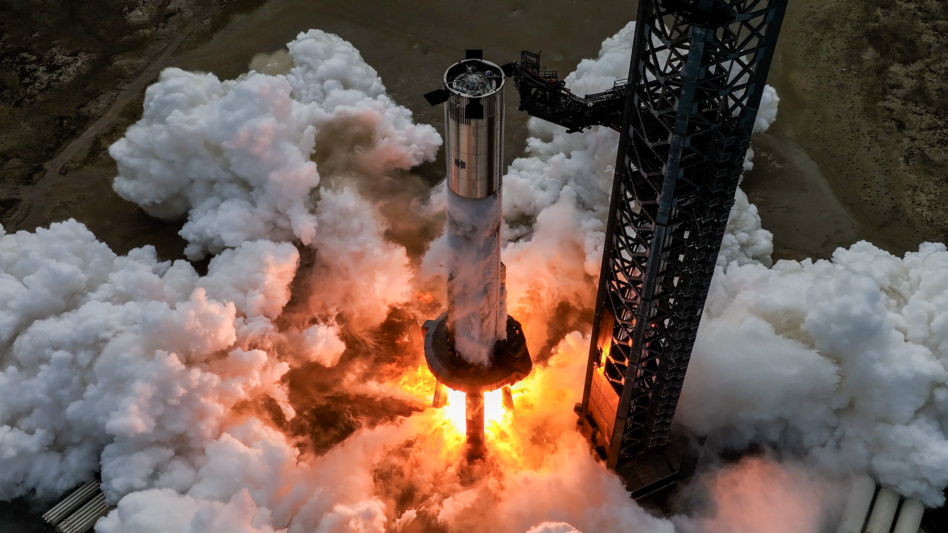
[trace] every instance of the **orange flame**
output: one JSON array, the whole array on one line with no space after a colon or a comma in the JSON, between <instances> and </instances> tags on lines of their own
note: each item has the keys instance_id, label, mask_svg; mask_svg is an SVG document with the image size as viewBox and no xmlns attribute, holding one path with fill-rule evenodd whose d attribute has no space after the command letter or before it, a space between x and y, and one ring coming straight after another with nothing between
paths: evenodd
<instances>
[{"instance_id":1,"label":"orange flame","mask_svg":"<svg viewBox=\"0 0 948 533\"><path fill-rule=\"evenodd\" d=\"M503 405L503 396L501 388L484 393L485 419L485 429L489 433L491 428L495 425L499 425L503 423L506 411Z\"/></svg>"},{"instance_id":2,"label":"orange flame","mask_svg":"<svg viewBox=\"0 0 948 533\"><path fill-rule=\"evenodd\" d=\"M415 296L418 301L424 304L432 304L435 300L434 295L429 291L422 292L418 291L420 292L416 292Z\"/></svg>"},{"instance_id":3,"label":"orange flame","mask_svg":"<svg viewBox=\"0 0 948 533\"><path fill-rule=\"evenodd\" d=\"M443 415L450 425L462 435L466 434L466 393L451 389L447 389L447 403L443 409Z\"/></svg>"},{"instance_id":4,"label":"orange flame","mask_svg":"<svg viewBox=\"0 0 948 533\"><path fill-rule=\"evenodd\" d=\"M575 428L575 419L562 413L569 413L579 397L588 349L588 337L572 332L554 349L551 357L544 364L535 366L530 374L510 388L513 409L504 409L504 394L502 389L485 394L485 440L487 455L484 466L501 480L505 475L523 472L534 472L546 475L563 466L562 460L574 452L585 453L585 442ZM454 471L463 464L466 441L465 420L466 399L464 393L446 390L448 405L441 409L428 408L410 421L423 429L423 437L414 443L425 449L422 456L433 460L424 463L425 467ZM398 380L418 401L419 406L431 407L434 393L435 380L424 363L417 367L403 368L404 376L395 377L390 383L394 385Z\"/></svg>"},{"instance_id":5,"label":"orange flame","mask_svg":"<svg viewBox=\"0 0 948 533\"><path fill-rule=\"evenodd\" d=\"M425 365L423 363L413 370L405 373L400 376L397 383L397 387L417 398L419 402L429 404L431 403L436 380Z\"/></svg>"},{"instance_id":6,"label":"orange flame","mask_svg":"<svg viewBox=\"0 0 948 533\"><path fill-rule=\"evenodd\" d=\"M489 446L502 454L516 454L516 446L512 440L511 415L503 406L503 391L498 389L484 393L485 423L485 436ZM466 393L445 387L447 394L447 404L437 412L442 420L443 439L449 449L454 449L465 442L466 428ZM398 377L397 387L416 398L419 403L429 407L432 403L436 382L426 365L422 364ZM515 390L514 394L519 395L522 391Z\"/></svg>"},{"instance_id":7,"label":"orange flame","mask_svg":"<svg viewBox=\"0 0 948 533\"><path fill-rule=\"evenodd\" d=\"M453 425L456 430L462 434L466 434L466 393L448 388L448 401L444 408L445 418ZM503 424L506 411L503 405L502 390L498 389L484 393L485 423L485 433L491 435L491 430Z\"/></svg>"}]
</instances>

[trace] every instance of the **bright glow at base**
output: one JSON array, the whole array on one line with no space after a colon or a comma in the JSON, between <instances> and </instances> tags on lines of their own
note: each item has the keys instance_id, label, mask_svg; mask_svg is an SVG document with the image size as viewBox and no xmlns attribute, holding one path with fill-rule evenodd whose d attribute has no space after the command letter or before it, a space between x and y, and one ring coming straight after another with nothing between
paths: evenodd
<instances>
[{"instance_id":1,"label":"bright glow at base","mask_svg":"<svg viewBox=\"0 0 948 533\"><path fill-rule=\"evenodd\" d=\"M489 428L492 423L501 423L505 412L503 405L503 401L502 388L484 393L485 420L485 428Z\"/></svg>"},{"instance_id":2,"label":"bright glow at base","mask_svg":"<svg viewBox=\"0 0 948 533\"><path fill-rule=\"evenodd\" d=\"M458 429L462 434L466 433L466 396L464 392L458 391L453 389L447 388L447 403L444 408L444 414L454 427Z\"/></svg>"},{"instance_id":3,"label":"bright glow at base","mask_svg":"<svg viewBox=\"0 0 948 533\"><path fill-rule=\"evenodd\" d=\"M466 393L448 388L447 389L447 403L444 409L444 415L459 432L466 433ZM489 428L494 423L498 424L502 422L505 411L503 404L503 396L501 388L484 393L485 423L485 428Z\"/></svg>"}]
</instances>

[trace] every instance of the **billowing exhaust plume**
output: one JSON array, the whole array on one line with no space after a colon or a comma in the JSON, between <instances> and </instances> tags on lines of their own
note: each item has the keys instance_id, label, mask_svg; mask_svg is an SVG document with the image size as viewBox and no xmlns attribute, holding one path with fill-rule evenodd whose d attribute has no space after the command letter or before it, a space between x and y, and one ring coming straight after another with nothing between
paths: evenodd
<instances>
[{"instance_id":1,"label":"billowing exhaust plume","mask_svg":"<svg viewBox=\"0 0 948 533\"><path fill-rule=\"evenodd\" d=\"M731 267L716 274L681 400L680 419L719 445L740 449L750 444L764 444L803 455L827 473L865 472L906 496L917 497L930 506L943 503L941 492L948 483L948 390L946 324L948 314L948 252L943 244L927 244L899 259L863 241L847 249L838 249L829 261L778 261L772 269L752 264Z\"/></svg>"},{"instance_id":2,"label":"billowing exhaust plume","mask_svg":"<svg viewBox=\"0 0 948 533\"><path fill-rule=\"evenodd\" d=\"M179 234L188 241L187 256L195 260L250 240L296 241L319 251L313 271L313 313L331 317L344 311L358 317L361 324L377 325L384 319L386 307L405 302L411 274L404 248L385 239L386 220L357 190L434 158L442 140L433 126L413 124L410 111L392 102L377 74L351 45L337 36L313 30L288 43L290 64L285 55L281 66L290 70L281 74L263 74L253 71L235 80L222 81L213 75L166 69L147 91L143 118L109 149L120 170L113 186L122 197L139 204L151 215L170 220L187 219ZM359 284L368 298L351 298L347 291Z\"/></svg>"}]
</instances>

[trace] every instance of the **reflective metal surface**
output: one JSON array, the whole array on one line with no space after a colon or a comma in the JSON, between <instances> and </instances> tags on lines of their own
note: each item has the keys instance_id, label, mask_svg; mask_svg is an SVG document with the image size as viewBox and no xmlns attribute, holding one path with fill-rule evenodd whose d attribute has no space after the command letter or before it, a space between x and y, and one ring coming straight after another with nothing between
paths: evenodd
<instances>
[{"instance_id":1,"label":"reflective metal surface","mask_svg":"<svg viewBox=\"0 0 948 533\"><path fill-rule=\"evenodd\" d=\"M445 72L445 86L451 95L445 105L447 178L450 189L460 196L476 199L492 195L500 189L503 169L503 126L504 122L503 99L504 78L501 69L495 64L481 60L466 60L453 65ZM485 73L491 80L492 90L478 89L482 94L474 96L455 87L455 79L462 76L470 76L472 71Z\"/></svg>"}]
</instances>

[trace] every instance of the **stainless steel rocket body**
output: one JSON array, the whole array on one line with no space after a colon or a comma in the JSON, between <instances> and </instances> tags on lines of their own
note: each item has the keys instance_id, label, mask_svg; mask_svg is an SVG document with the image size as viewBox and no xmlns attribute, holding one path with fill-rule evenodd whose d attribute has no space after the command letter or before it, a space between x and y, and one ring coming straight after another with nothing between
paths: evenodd
<instances>
[{"instance_id":1,"label":"stainless steel rocket body","mask_svg":"<svg viewBox=\"0 0 948 533\"><path fill-rule=\"evenodd\" d=\"M447 69L444 76L444 84L450 95L445 105L447 172L448 185L451 191L460 196L473 199L485 198L500 191L503 162L504 109L503 104L504 75L498 65L479 59L470 59L459 62ZM486 80L482 85L472 77L483 73ZM473 119L470 115L472 110L479 111ZM480 107L470 108L469 104L480 104Z\"/></svg>"},{"instance_id":2,"label":"stainless steel rocket body","mask_svg":"<svg viewBox=\"0 0 948 533\"><path fill-rule=\"evenodd\" d=\"M468 58L449 67L445 73L443 88L424 95L432 105L445 104L445 140L447 171L447 207L446 238L448 251L446 260L448 309L446 313L424 324L426 363L440 385L465 392L468 452L470 458L481 458L485 452L484 415L484 392L511 385L530 373L532 365L521 324L507 315L504 270L501 259L502 193L504 115L503 99L504 71L495 64L480 59L480 51L469 51ZM444 396L436 391L434 404L440 405Z\"/></svg>"},{"instance_id":3,"label":"stainless steel rocket body","mask_svg":"<svg viewBox=\"0 0 948 533\"><path fill-rule=\"evenodd\" d=\"M500 253L500 231L502 220L503 127L504 123L503 94L504 74L498 65L479 59L468 59L452 65L445 73L444 84L450 95L445 105L447 182L447 238L451 252L448 264L448 327L458 354L471 363L489 366L494 344L505 337L507 316Z\"/></svg>"}]
</instances>

